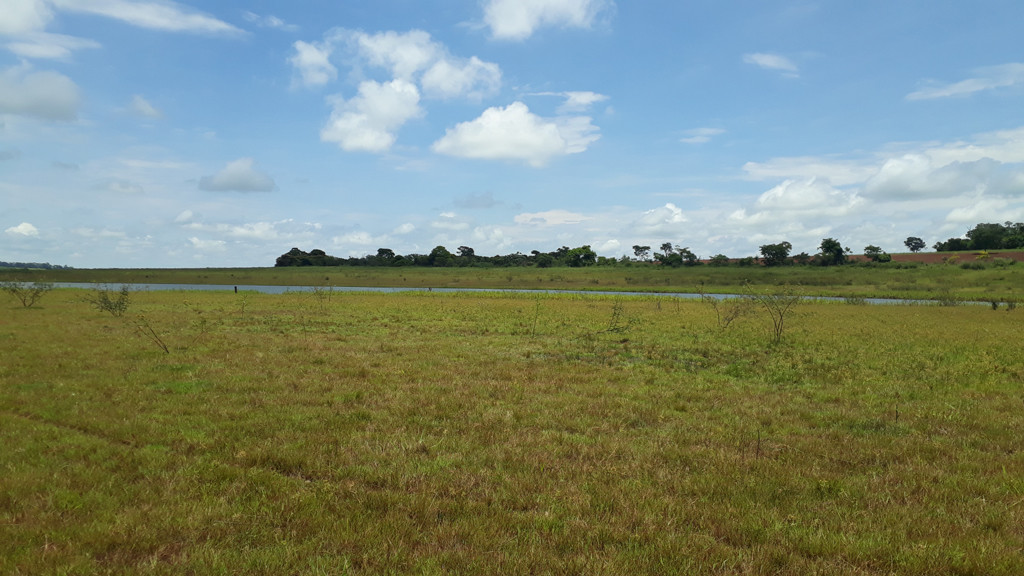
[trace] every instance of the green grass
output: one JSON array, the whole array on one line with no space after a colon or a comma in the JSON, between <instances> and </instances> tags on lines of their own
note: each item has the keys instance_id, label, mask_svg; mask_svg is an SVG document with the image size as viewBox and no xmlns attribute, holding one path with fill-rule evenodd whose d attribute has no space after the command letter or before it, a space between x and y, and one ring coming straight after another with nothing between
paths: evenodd
<instances>
[{"instance_id":1,"label":"green grass","mask_svg":"<svg viewBox=\"0 0 1024 576\"><path fill-rule=\"evenodd\" d=\"M788 284L808 296L846 296L909 299L940 299L952 296L973 300L1017 301L1023 297L1024 265L997 266L988 261L972 260L980 269L964 269L960 265L862 264L835 267L789 266L775 268L730 266L718 267L703 265L690 268L664 268L650 264L577 268L517 268L325 267L187 269L35 270L0 269L0 281L98 282L115 286L121 283L143 283L251 285L386 287L415 288L480 288L558 290L662 292L692 292L702 289L710 293L738 293L748 286L773 289Z\"/></svg>"},{"instance_id":2,"label":"green grass","mask_svg":"<svg viewBox=\"0 0 1024 576\"><path fill-rule=\"evenodd\" d=\"M747 315L722 330L708 304L644 297L440 293L285 295L172 292L137 293L123 319L105 315L84 304L82 291L56 290L28 310L8 298L0 304L0 574L449 574L540 573L563 574L1016 574L1024 563L1024 416L1020 395L1024 371L1016 343L1024 323L1022 312L982 307L799 305L778 345L771 344L770 322L763 314ZM168 354L135 331L140 313L169 347Z\"/></svg>"}]
</instances>

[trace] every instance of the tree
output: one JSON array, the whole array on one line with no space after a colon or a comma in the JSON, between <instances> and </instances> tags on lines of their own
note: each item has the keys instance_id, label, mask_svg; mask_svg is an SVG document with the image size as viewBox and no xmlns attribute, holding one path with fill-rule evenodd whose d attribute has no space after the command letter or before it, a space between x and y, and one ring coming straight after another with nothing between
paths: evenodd
<instances>
[{"instance_id":1,"label":"tree","mask_svg":"<svg viewBox=\"0 0 1024 576\"><path fill-rule=\"evenodd\" d=\"M971 249L971 244L969 240L962 238L950 238L943 242L936 242L932 247L938 252L962 251Z\"/></svg>"},{"instance_id":2,"label":"tree","mask_svg":"<svg viewBox=\"0 0 1024 576\"><path fill-rule=\"evenodd\" d=\"M659 247L666 256L673 252L673 244L670 242L665 242Z\"/></svg>"},{"instance_id":3,"label":"tree","mask_svg":"<svg viewBox=\"0 0 1024 576\"><path fill-rule=\"evenodd\" d=\"M567 256L567 262L570 267L576 267L589 266L595 264L597 256L588 244L580 247L571 249Z\"/></svg>"},{"instance_id":4,"label":"tree","mask_svg":"<svg viewBox=\"0 0 1024 576\"><path fill-rule=\"evenodd\" d=\"M864 255L868 257L873 261L878 261L880 255L884 253L880 247L873 245L869 245L864 248Z\"/></svg>"},{"instance_id":5,"label":"tree","mask_svg":"<svg viewBox=\"0 0 1024 576\"><path fill-rule=\"evenodd\" d=\"M649 246L634 245L633 247L634 253L637 259L643 261L647 261L648 257L651 247Z\"/></svg>"},{"instance_id":6,"label":"tree","mask_svg":"<svg viewBox=\"0 0 1024 576\"><path fill-rule=\"evenodd\" d=\"M663 266L678 267L683 264L683 258L679 253L671 253L665 254L661 254L659 253L654 255L654 259Z\"/></svg>"},{"instance_id":7,"label":"tree","mask_svg":"<svg viewBox=\"0 0 1024 576\"><path fill-rule=\"evenodd\" d=\"M760 252L765 266L776 266L786 264L793 245L785 241L777 244L769 244L760 246Z\"/></svg>"},{"instance_id":8,"label":"tree","mask_svg":"<svg viewBox=\"0 0 1024 576\"><path fill-rule=\"evenodd\" d=\"M724 266L728 265L730 261L729 257L723 254L717 254L709 259L709 264L713 266Z\"/></svg>"},{"instance_id":9,"label":"tree","mask_svg":"<svg viewBox=\"0 0 1024 576\"><path fill-rule=\"evenodd\" d=\"M977 250L983 250L998 249L1003 246L1003 239L1007 231L1005 226L1001 224L991 223L979 223L972 229L967 232L966 235L970 241L970 249Z\"/></svg>"},{"instance_id":10,"label":"tree","mask_svg":"<svg viewBox=\"0 0 1024 576\"><path fill-rule=\"evenodd\" d=\"M694 266L700 263L698 258L687 246L682 248L677 248L676 250L685 266Z\"/></svg>"},{"instance_id":11,"label":"tree","mask_svg":"<svg viewBox=\"0 0 1024 576\"><path fill-rule=\"evenodd\" d=\"M452 266L454 262L454 256L443 246L438 245L432 250L429 256L429 263L433 266L442 266L440 267Z\"/></svg>"},{"instance_id":12,"label":"tree","mask_svg":"<svg viewBox=\"0 0 1024 576\"><path fill-rule=\"evenodd\" d=\"M912 252L916 253L920 251L926 247L926 244L924 240L918 237L908 237L904 243L907 248Z\"/></svg>"},{"instance_id":13,"label":"tree","mask_svg":"<svg viewBox=\"0 0 1024 576\"><path fill-rule=\"evenodd\" d=\"M840 242L832 238L824 238L819 247L822 265L828 266L833 265L841 265L845 263L847 259L846 250L842 247Z\"/></svg>"},{"instance_id":14,"label":"tree","mask_svg":"<svg viewBox=\"0 0 1024 576\"><path fill-rule=\"evenodd\" d=\"M1007 221L1004 225L1006 228L1006 233L1003 239L1003 248L1010 249L1015 249L1024 248L1024 223L1014 223Z\"/></svg>"}]
</instances>

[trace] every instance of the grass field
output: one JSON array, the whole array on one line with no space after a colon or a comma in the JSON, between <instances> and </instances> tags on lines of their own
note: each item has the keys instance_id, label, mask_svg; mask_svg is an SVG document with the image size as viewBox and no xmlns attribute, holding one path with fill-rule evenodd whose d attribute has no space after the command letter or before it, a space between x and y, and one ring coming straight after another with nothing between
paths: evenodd
<instances>
[{"instance_id":1,"label":"grass field","mask_svg":"<svg viewBox=\"0 0 1024 576\"><path fill-rule=\"evenodd\" d=\"M780 343L773 343L772 323L764 311L739 309L739 302L707 303L648 297L411 293L406 294L138 292L123 318L103 313L84 303L85 290L55 290L30 309L0 294L0 574L1019 574L1024 562L1024 419L1020 346L1024 311L975 306L866 306L804 302L791 310ZM731 309L747 313L723 327Z\"/></svg>"},{"instance_id":2,"label":"grass field","mask_svg":"<svg viewBox=\"0 0 1024 576\"><path fill-rule=\"evenodd\" d=\"M424 288L475 288L612 291L738 293L747 285L765 289L788 284L804 295L912 299L953 299L1015 301L1024 298L1024 265L1002 265L1012 260L978 261L973 255L962 254L958 265L933 264L929 265L901 262L882 265L849 265L836 267L792 266L769 268L758 266L698 266L690 268L666 268L650 264L577 268L511 268L337 267L67 270L36 270L0 269L0 281L94 282L111 284L132 283L377 287Z\"/></svg>"}]
</instances>

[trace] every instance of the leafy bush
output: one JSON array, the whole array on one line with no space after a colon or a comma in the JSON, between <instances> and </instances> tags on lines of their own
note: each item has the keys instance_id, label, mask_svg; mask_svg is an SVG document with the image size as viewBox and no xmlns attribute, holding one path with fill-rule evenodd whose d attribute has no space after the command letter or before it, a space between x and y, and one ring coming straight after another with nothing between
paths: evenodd
<instances>
[{"instance_id":1,"label":"leafy bush","mask_svg":"<svg viewBox=\"0 0 1024 576\"><path fill-rule=\"evenodd\" d=\"M95 287L90 295L85 298L86 302L101 312L107 312L116 317L121 317L128 309L130 305L130 293L127 285L122 285L120 289L116 294L106 285Z\"/></svg>"}]
</instances>

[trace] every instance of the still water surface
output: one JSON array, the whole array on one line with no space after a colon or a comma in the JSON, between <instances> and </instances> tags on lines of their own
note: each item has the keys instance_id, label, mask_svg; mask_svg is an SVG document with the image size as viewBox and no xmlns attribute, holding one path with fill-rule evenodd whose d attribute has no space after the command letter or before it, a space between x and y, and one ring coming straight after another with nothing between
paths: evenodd
<instances>
[{"instance_id":1,"label":"still water surface","mask_svg":"<svg viewBox=\"0 0 1024 576\"><path fill-rule=\"evenodd\" d=\"M550 290L464 288L423 288L401 287L351 287L339 286L323 287L301 286L251 285L180 284L112 284L90 283L54 283L54 287L90 289L103 286L109 289L119 289L122 285L127 286L130 291L224 291L255 292L267 294L279 294L299 292L312 292L317 289L335 292L367 292L386 293L409 292L439 292L444 293L467 292L484 292L542 294L566 294L600 296L641 296L690 299L698 299L703 296L697 293L605 291ZM928 300L889 299L865 298L864 302L870 304L936 304ZM809 300L846 302L847 298L833 297L808 297ZM739 294L709 294L704 296L719 299L737 298L744 296Z\"/></svg>"}]
</instances>

